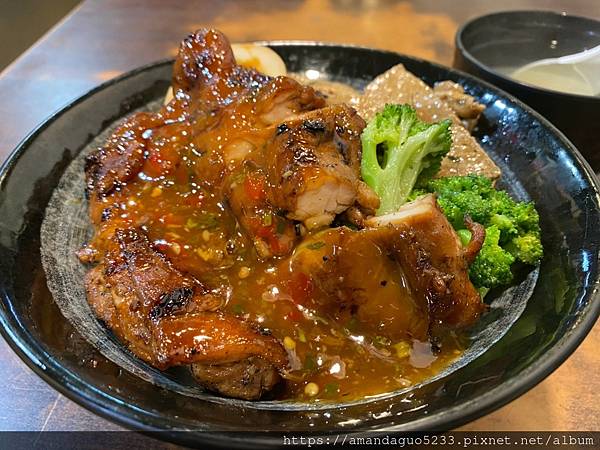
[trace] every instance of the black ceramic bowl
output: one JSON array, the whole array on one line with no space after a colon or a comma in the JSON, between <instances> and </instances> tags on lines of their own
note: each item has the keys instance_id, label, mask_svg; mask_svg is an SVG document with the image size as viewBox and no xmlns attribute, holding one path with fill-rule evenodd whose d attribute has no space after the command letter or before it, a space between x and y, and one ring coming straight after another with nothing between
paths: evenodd
<instances>
[{"instance_id":1,"label":"black ceramic bowl","mask_svg":"<svg viewBox=\"0 0 600 450\"><path fill-rule=\"evenodd\" d=\"M511 93L545 116L571 139L596 171L600 170L600 97L587 96L563 93L538 87L517 81L505 74L530 62L546 58L554 58L579 52L600 45L600 22L592 19L545 11L509 11L482 16L464 24L457 32L454 67L477 76Z\"/></svg>"},{"instance_id":2,"label":"black ceramic bowl","mask_svg":"<svg viewBox=\"0 0 600 450\"><path fill-rule=\"evenodd\" d=\"M522 315L502 338L480 357L447 376L403 394L339 407L335 404L297 409L223 400L219 402L198 400L151 384L136 377L103 357L62 317L48 289L40 254L40 228L48 201L69 162L109 124L133 110L163 96L170 79L172 60L144 67L103 84L54 114L19 145L0 171L0 324L3 336L19 356L46 381L68 397L96 413L133 429L162 432L165 438L233 447L282 445L277 434L247 435L257 431L296 433L361 433L372 431L442 430L456 427L505 404L538 383L570 355L597 320L600 304L597 298L600 214L598 187L590 169L576 149L551 124L518 100L490 85L458 71L394 53L361 48L314 44L279 43L271 46L285 59L291 72L315 69L328 78L349 81L358 88L395 64L401 63L428 83L449 79L459 83L487 107L475 135L502 169L504 186L532 197L539 209L545 253L536 286ZM178 435L175 430L192 430Z\"/></svg>"}]
</instances>

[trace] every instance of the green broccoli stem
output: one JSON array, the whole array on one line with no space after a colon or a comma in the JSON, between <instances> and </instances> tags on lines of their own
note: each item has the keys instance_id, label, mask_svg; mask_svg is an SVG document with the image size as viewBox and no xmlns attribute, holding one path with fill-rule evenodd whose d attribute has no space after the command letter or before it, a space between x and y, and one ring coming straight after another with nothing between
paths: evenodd
<instances>
[{"instance_id":1,"label":"green broccoli stem","mask_svg":"<svg viewBox=\"0 0 600 450\"><path fill-rule=\"evenodd\" d=\"M419 120L414 109L407 105L386 105L383 111L377 115L366 127L361 137L363 147L362 152L361 172L364 181L376 191L380 198L380 206L376 214L380 215L395 212L406 202L421 173L425 170L431 176L438 170L441 159L449 150L451 142L451 136L449 131L450 121L444 121L438 124L427 124Z\"/></svg>"}]
</instances>

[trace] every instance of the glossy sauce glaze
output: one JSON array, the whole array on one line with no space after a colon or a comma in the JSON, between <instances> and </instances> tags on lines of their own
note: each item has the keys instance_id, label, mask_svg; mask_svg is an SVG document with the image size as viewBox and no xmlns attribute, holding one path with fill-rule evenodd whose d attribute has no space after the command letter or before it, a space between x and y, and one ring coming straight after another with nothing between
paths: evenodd
<instances>
[{"instance_id":1,"label":"glossy sauce glaze","mask_svg":"<svg viewBox=\"0 0 600 450\"><path fill-rule=\"evenodd\" d=\"M244 201L262 204L269 181L252 169L254 143L249 133L248 139L239 139L240 131L252 125L247 119L251 106L247 112L243 106L225 120L231 120L232 126L218 129L235 129L237 138L233 140L223 134L203 133L200 140L191 138L188 122L161 117L164 123L157 127L157 115L138 114L128 121L133 133L152 137L153 146L139 173L104 200L92 206L92 216L100 227L89 251L102 251L103 237L117 227L139 227L176 268L191 275L201 282L225 292L223 311L257 324L282 342L288 356L289 368L285 374L285 387L277 393L277 398L300 400L346 401L389 392L412 385L437 373L460 355L466 340L453 332L442 333L428 341L427 324L412 323L424 338L420 341L401 334L394 336L393 321L380 323L383 334L355 317L351 309L333 312L327 309L328 293L316 286L309 271L303 269L314 259L325 262L344 250L337 239L345 234L341 227L310 233L283 217L276 210L255 208L249 218L254 234L262 239L275 257L267 260L259 257L251 239L242 231L229 207L211 188L225 173L227 189L242 189ZM365 294L379 290L378 298L394 297L409 308L414 303L409 289L398 268L372 243L365 240L351 244L362 257L349 263L349 275L355 274ZM202 152L202 148L222 141L223 154L229 157L216 160ZM165 112L174 118L179 117L178 102L172 102ZM385 316L389 304L375 305L377 318ZM409 322L419 314L402 316L402 310L390 315ZM291 256L277 257L293 247ZM109 214L111 220L104 222L102 216ZM349 88L345 86L341 95L347 95ZM335 90L335 85L327 84L328 90ZM196 339L202 336L190 336L185 338Z\"/></svg>"}]
</instances>

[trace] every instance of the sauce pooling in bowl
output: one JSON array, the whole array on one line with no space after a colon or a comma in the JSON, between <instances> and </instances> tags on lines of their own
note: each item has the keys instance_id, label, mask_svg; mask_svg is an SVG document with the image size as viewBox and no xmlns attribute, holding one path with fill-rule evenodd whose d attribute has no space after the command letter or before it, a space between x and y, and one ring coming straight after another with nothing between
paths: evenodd
<instances>
[{"instance_id":1,"label":"sauce pooling in bowl","mask_svg":"<svg viewBox=\"0 0 600 450\"><path fill-rule=\"evenodd\" d=\"M297 258L318 256L321 260L327 250L325 237L306 235L307 244L290 258L262 261L253 249L252 242L239 231L235 221L227 212L225 206L178 174L154 178L143 172L116 195L123 222L143 224L152 243L178 268L207 283L228 286L226 310L231 314L258 324L282 342L289 356L291 369L285 377L285 387L277 398L299 400L348 401L385 393L410 386L438 373L460 355L465 345L465 339L456 334L444 334L433 343L409 339L392 340L367 329L349 313L341 322L319 312L318 304L327 304L330 300L314 286L313 281L292 263ZM393 289L394 280L377 278L381 260L373 258L354 261L363 273L367 289ZM264 220L264 233L277 232L278 216Z\"/></svg>"}]
</instances>

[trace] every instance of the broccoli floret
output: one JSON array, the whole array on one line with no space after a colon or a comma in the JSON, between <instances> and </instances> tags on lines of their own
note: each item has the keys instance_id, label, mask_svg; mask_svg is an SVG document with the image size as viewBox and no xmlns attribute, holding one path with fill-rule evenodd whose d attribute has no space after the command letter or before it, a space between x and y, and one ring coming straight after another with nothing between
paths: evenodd
<instances>
[{"instance_id":1,"label":"broccoli floret","mask_svg":"<svg viewBox=\"0 0 600 450\"><path fill-rule=\"evenodd\" d=\"M483 224L489 222L494 210L494 206L490 200L490 198L495 191L490 180L484 177L471 175L467 176L446 177L432 180L426 185L425 189L429 192L435 192L438 196L438 202L451 223L457 229L464 228L464 217L466 213L476 222Z\"/></svg>"},{"instance_id":2,"label":"broccoli floret","mask_svg":"<svg viewBox=\"0 0 600 450\"><path fill-rule=\"evenodd\" d=\"M513 278L513 274L511 270L511 265L515 262L515 257L505 250L499 245L500 231L494 224L486 228L486 236L481 250L469 269L469 276L474 285L479 288L484 287L490 289L499 286L509 284Z\"/></svg>"},{"instance_id":3,"label":"broccoli floret","mask_svg":"<svg viewBox=\"0 0 600 450\"><path fill-rule=\"evenodd\" d=\"M419 197L423 195L428 194L428 191L415 187L411 192L407 198L407 202L410 202L415 200Z\"/></svg>"},{"instance_id":4,"label":"broccoli floret","mask_svg":"<svg viewBox=\"0 0 600 450\"><path fill-rule=\"evenodd\" d=\"M438 195L438 203L456 230L464 230L464 218L467 214L475 221L483 225L487 233L484 246L470 269L470 278L476 286L489 288L510 283L513 277L509 267L516 261L534 265L543 257L543 250L540 238L539 216L532 202L516 202L505 192L494 188L490 179L482 176L471 175L465 176L446 177L432 180L416 193L433 192Z\"/></svg>"},{"instance_id":5,"label":"broccoli floret","mask_svg":"<svg viewBox=\"0 0 600 450\"><path fill-rule=\"evenodd\" d=\"M532 232L539 235L539 216L532 202L523 202L517 203L513 202L513 204L509 206L504 214L508 215L513 221L520 235L526 232Z\"/></svg>"},{"instance_id":6,"label":"broccoli floret","mask_svg":"<svg viewBox=\"0 0 600 450\"><path fill-rule=\"evenodd\" d=\"M540 260L543 255L543 250L539 236L533 233L531 233L513 238L505 247L515 258L527 264L535 264Z\"/></svg>"},{"instance_id":7,"label":"broccoli floret","mask_svg":"<svg viewBox=\"0 0 600 450\"><path fill-rule=\"evenodd\" d=\"M494 225L500 232L499 244L503 247L512 252L517 259L528 264L535 264L542 257L541 243L533 244L540 237L539 216L532 202L516 202L506 192L493 188L491 180L483 176L470 175L464 176L445 177L429 181L423 190L418 193L433 192L437 194L439 204L453 226L458 230L464 228L464 216L468 215L475 221L487 227ZM523 250L522 237L529 236L525 253Z\"/></svg>"},{"instance_id":8,"label":"broccoli floret","mask_svg":"<svg viewBox=\"0 0 600 450\"><path fill-rule=\"evenodd\" d=\"M361 136L362 146L362 154L361 171L363 180L379 195L381 203L377 213L379 215L397 211L401 205L405 203L411 191L419 179L421 185L425 184L439 169L443 156L449 151L451 143L450 121L446 120L437 124L427 124L418 118L415 109L408 105L388 105L370 121Z\"/></svg>"},{"instance_id":9,"label":"broccoli floret","mask_svg":"<svg viewBox=\"0 0 600 450\"><path fill-rule=\"evenodd\" d=\"M491 217L489 222L494 225L500 230L503 244L513 237L518 235L518 231L514 220L509 217L503 214L495 214L491 216Z\"/></svg>"}]
</instances>

